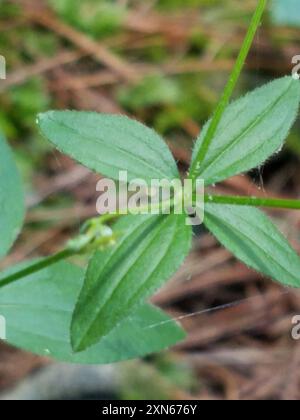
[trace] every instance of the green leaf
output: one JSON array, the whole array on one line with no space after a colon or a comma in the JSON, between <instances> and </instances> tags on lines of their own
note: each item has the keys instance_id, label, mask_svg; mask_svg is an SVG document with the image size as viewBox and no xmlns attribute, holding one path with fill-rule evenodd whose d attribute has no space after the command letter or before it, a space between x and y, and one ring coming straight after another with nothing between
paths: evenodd
<instances>
[{"instance_id":1,"label":"green leaf","mask_svg":"<svg viewBox=\"0 0 300 420\"><path fill-rule=\"evenodd\" d=\"M205 224L210 231L217 237L219 241L235 255L240 260L250 267L276 280L285 285L295 287L300 287L300 258L277 228L265 214L256 208L233 205L224 205L208 203L205 206Z\"/></svg>"},{"instance_id":2,"label":"green leaf","mask_svg":"<svg viewBox=\"0 0 300 420\"><path fill-rule=\"evenodd\" d=\"M143 305L126 320L96 345L81 353L74 354L71 348L69 334L72 314L76 300L83 282L84 274L83 270L73 265L62 262L5 287L1 289L0 298L0 314L6 318L6 327L7 341L11 344L34 353L51 357L63 361L84 364L104 364L137 357L159 351L172 345L184 338L184 333L181 328L162 312L158 309L150 305ZM15 267L11 272L17 271L19 267ZM1 273L0 279L8 273Z\"/></svg>"},{"instance_id":3,"label":"green leaf","mask_svg":"<svg viewBox=\"0 0 300 420\"><path fill-rule=\"evenodd\" d=\"M71 331L71 338L73 349L77 351L82 350L97 342L101 337L105 336L147 298L173 274L182 263L190 248L191 242L191 227L185 224L186 215L161 215L157 216L149 215L137 215L122 218L115 226L115 230L124 232L123 236L113 248L103 252L97 252L91 260L86 275L85 281L74 313Z\"/></svg>"},{"instance_id":4,"label":"green leaf","mask_svg":"<svg viewBox=\"0 0 300 420\"><path fill-rule=\"evenodd\" d=\"M203 178L208 185L221 181L239 173L247 171L261 164L270 156L281 148L297 115L300 98L300 83L291 77L284 77L253 91L230 105L224 113L215 135L204 160L197 168L198 177ZM208 128L208 121L196 143L192 158L195 159Z\"/></svg>"},{"instance_id":5,"label":"green leaf","mask_svg":"<svg viewBox=\"0 0 300 420\"><path fill-rule=\"evenodd\" d=\"M110 178L119 180L119 171L128 171L128 182L137 178L141 178L150 184L152 179L173 179L179 177L178 169L169 149L160 136L150 129L138 122L124 116L101 114L90 112L62 111L52 111L38 115L38 123L43 134L62 152L70 156L89 168Z\"/></svg>"},{"instance_id":6,"label":"green leaf","mask_svg":"<svg viewBox=\"0 0 300 420\"><path fill-rule=\"evenodd\" d=\"M24 215L25 211L24 206L24 200L21 180L14 161L12 153L3 136L0 133L0 257L4 256L12 245L19 233L24 219Z\"/></svg>"}]
</instances>

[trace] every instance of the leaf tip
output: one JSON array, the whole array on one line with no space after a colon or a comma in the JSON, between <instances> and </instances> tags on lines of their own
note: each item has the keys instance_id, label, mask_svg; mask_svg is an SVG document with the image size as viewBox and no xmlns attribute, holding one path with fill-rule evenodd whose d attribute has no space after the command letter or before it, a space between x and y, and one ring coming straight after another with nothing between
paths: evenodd
<instances>
[{"instance_id":1,"label":"leaf tip","mask_svg":"<svg viewBox=\"0 0 300 420\"><path fill-rule=\"evenodd\" d=\"M48 111L46 112L38 113L36 118L36 122L38 126L41 126L43 122L44 122L50 118L54 113L56 111Z\"/></svg>"},{"instance_id":2,"label":"leaf tip","mask_svg":"<svg viewBox=\"0 0 300 420\"><path fill-rule=\"evenodd\" d=\"M39 127L44 119L45 119L46 113L38 113L36 117L36 123Z\"/></svg>"},{"instance_id":3,"label":"leaf tip","mask_svg":"<svg viewBox=\"0 0 300 420\"><path fill-rule=\"evenodd\" d=\"M76 328L76 323L75 325L73 320L71 325L70 332L70 342L73 354L74 353L78 353L86 349L86 346L83 345L83 341L79 339L79 337Z\"/></svg>"},{"instance_id":4,"label":"leaf tip","mask_svg":"<svg viewBox=\"0 0 300 420\"><path fill-rule=\"evenodd\" d=\"M87 348L83 343L77 340L76 339L72 333L72 330L71 332L71 344L72 352L75 353L79 353L83 351Z\"/></svg>"},{"instance_id":5,"label":"leaf tip","mask_svg":"<svg viewBox=\"0 0 300 420\"><path fill-rule=\"evenodd\" d=\"M82 330L80 322L78 322L74 316L74 312L73 314L73 318L71 323L70 332L70 342L73 353L78 353L82 352L86 350L90 347L97 343L97 341L91 341L88 336L89 335L83 334L82 335Z\"/></svg>"}]
</instances>

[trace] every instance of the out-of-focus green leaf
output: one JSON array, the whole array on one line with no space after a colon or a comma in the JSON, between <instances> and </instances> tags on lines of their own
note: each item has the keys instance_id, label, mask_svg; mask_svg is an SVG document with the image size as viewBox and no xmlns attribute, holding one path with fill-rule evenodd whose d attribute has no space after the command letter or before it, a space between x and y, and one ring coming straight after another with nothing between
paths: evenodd
<instances>
[{"instance_id":1,"label":"out-of-focus green leaf","mask_svg":"<svg viewBox=\"0 0 300 420\"><path fill-rule=\"evenodd\" d=\"M271 5L272 16L275 23L280 25L295 26L300 26L300 7L299 0L272 0Z\"/></svg>"},{"instance_id":2,"label":"out-of-focus green leaf","mask_svg":"<svg viewBox=\"0 0 300 420\"><path fill-rule=\"evenodd\" d=\"M88 364L104 364L138 357L165 349L183 339L185 335L181 328L166 315L158 309L150 305L142 305L100 342L96 345L81 353L74 354L71 348L69 334L72 312L84 278L83 270L73 265L63 262L50 267L3 288L0 294L0 314L5 317L7 342L11 344L34 353L73 363ZM16 271L19 267L14 267L9 273ZM9 272L3 272L0 277L5 276Z\"/></svg>"},{"instance_id":3,"label":"out-of-focus green leaf","mask_svg":"<svg viewBox=\"0 0 300 420\"><path fill-rule=\"evenodd\" d=\"M24 201L21 178L16 167L12 153L4 138L0 132L0 257L4 256L10 248L18 235L22 226L25 212Z\"/></svg>"},{"instance_id":4,"label":"out-of-focus green leaf","mask_svg":"<svg viewBox=\"0 0 300 420\"><path fill-rule=\"evenodd\" d=\"M174 81L165 78L159 75L154 76L149 76L142 80L141 84L131 87L123 87L119 93L119 99L123 106L132 110L137 110L143 107L165 104L173 104L177 102L180 97L180 92L178 86Z\"/></svg>"},{"instance_id":5,"label":"out-of-focus green leaf","mask_svg":"<svg viewBox=\"0 0 300 420\"><path fill-rule=\"evenodd\" d=\"M120 27L126 15L126 8L116 2L109 0L48 0L49 4L59 13L60 17L68 23L96 38L114 34Z\"/></svg>"}]
</instances>

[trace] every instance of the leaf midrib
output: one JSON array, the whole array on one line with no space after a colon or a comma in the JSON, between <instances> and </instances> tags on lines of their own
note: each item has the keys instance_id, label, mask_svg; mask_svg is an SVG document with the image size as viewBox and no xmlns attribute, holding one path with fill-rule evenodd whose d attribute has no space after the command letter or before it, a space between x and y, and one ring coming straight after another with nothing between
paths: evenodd
<instances>
[{"instance_id":1,"label":"leaf midrib","mask_svg":"<svg viewBox=\"0 0 300 420\"><path fill-rule=\"evenodd\" d=\"M51 122L57 125L74 132L77 135L84 138L87 141L91 143L96 139L97 142L100 146L101 144L109 149L113 152L119 151L132 159L133 157L143 165L147 166L149 168L153 171L153 169L158 172L161 176L169 178L171 174L164 173L161 169L151 165L148 161L143 159L139 156L135 155L130 152L125 148L124 149L118 146L113 146L109 143L107 143L98 137L93 138L70 126L62 121L58 121L50 116L47 116ZM111 164L99 159L102 164L109 166L116 169L120 169L119 167ZM137 173L136 176L140 177L141 175ZM72 152L73 157L77 160L77 159ZM100 162L94 161L96 164ZM130 172L135 173L131 169ZM176 175L173 172L172 175ZM59 145L56 146L59 148Z\"/></svg>"},{"instance_id":2,"label":"leaf midrib","mask_svg":"<svg viewBox=\"0 0 300 420\"><path fill-rule=\"evenodd\" d=\"M245 234L232 225L228 222L223 219L222 218L222 223L223 223L228 227L237 233L245 239L248 240L258 248L259 248L266 257L269 258L285 272L290 276L297 282L295 283L299 282L299 278L294 277L294 274L289 272L281 263L278 263L278 261L274 259L272 255L266 253L264 249L256 242ZM220 223L219 222L219 219L211 213L209 213L211 218L214 219L216 224ZM273 275L269 274L267 275L271 276Z\"/></svg>"},{"instance_id":3,"label":"leaf midrib","mask_svg":"<svg viewBox=\"0 0 300 420\"><path fill-rule=\"evenodd\" d=\"M224 154L228 152L239 142L241 138L245 137L251 129L261 121L266 115L267 114L272 111L275 107L282 99L287 93L291 86L291 82L289 85L279 97L267 107L265 111L261 114L253 121L247 126L244 128L242 133L241 133L230 142L223 150L219 152L218 156L213 158L205 164L204 165L200 172L199 170L198 176L199 176L205 172L210 168L212 164L214 164L220 160L224 155Z\"/></svg>"},{"instance_id":4,"label":"leaf midrib","mask_svg":"<svg viewBox=\"0 0 300 420\"><path fill-rule=\"evenodd\" d=\"M123 279L129 275L130 275L130 271L134 268L136 262L134 262L128 269L117 286L113 291L113 292L109 298L109 300L105 302L105 305L101 308L102 312L108 304L113 300L115 292L116 294ZM156 264L155 268L150 272L148 276L143 283L143 285L151 278L153 274L157 269L158 267L169 251L174 239L174 234L173 234L169 244L168 243L167 249L163 256L163 258L160 258ZM138 258L142 258L144 255L153 244L156 240L158 234L159 236L160 232L159 230L153 237L147 245L142 251ZM176 220L176 225L170 225L175 227L174 232L177 232L177 226L178 228L177 221ZM163 225L167 224L168 220L166 219L162 225Z\"/></svg>"},{"instance_id":5,"label":"leaf midrib","mask_svg":"<svg viewBox=\"0 0 300 420\"><path fill-rule=\"evenodd\" d=\"M86 336L88 336L90 332L93 328L93 326L99 316L99 312L103 312L103 311L107 304L107 302L110 302L114 293L115 293L118 288L120 283L122 280L132 268L135 265L136 261L134 261L128 268L126 272L121 279L118 284L114 289L106 302L102 307L100 311L99 310L94 318L90 323L90 325L82 336L80 343L79 341L79 346L81 346ZM145 254L145 253L151 245L156 239L160 232L160 229L153 237L151 241L148 243L146 247L141 250L141 255L140 253L139 258ZM164 225L168 219L168 218L166 218L163 223ZM101 273L98 277L98 279L101 275Z\"/></svg>"},{"instance_id":6,"label":"leaf midrib","mask_svg":"<svg viewBox=\"0 0 300 420\"><path fill-rule=\"evenodd\" d=\"M217 172L211 179L209 178L205 180L207 184L210 184L212 182L217 182L217 180L222 179L222 173L230 171L236 166L237 166L242 162L244 161L245 157L244 157L236 161L232 162L232 163L221 171ZM253 154L262 146L261 144L257 144L250 152L249 150L248 155ZM275 136L276 136L279 131L283 128L281 127L280 126L276 132L272 134L273 135L264 141L267 142Z\"/></svg>"}]
</instances>

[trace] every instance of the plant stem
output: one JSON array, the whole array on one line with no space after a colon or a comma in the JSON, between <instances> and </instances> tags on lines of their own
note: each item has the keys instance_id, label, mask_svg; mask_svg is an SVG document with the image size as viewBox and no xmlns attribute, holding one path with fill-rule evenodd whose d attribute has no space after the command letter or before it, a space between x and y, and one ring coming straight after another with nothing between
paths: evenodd
<instances>
[{"instance_id":1,"label":"plant stem","mask_svg":"<svg viewBox=\"0 0 300 420\"><path fill-rule=\"evenodd\" d=\"M60 261L68 258L75 255L81 254L84 250L88 250L88 244L95 239L94 235L90 236L86 234L87 235L80 235L79 237L69 241L66 246L63 250L51 256L41 259L29 266L5 277L1 277L1 272L0 275L0 288L5 286L30 275L42 270L47 267L52 265ZM98 223L102 225L105 223L109 222L122 215L110 214L105 214L96 219L96 218L90 220L89 222L97 221ZM104 245L108 239L105 236L103 239ZM101 244L98 237L97 245L100 246Z\"/></svg>"},{"instance_id":2,"label":"plant stem","mask_svg":"<svg viewBox=\"0 0 300 420\"><path fill-rule=\"evenodd\" d=\"M1 277L1 272L0 275L0 289L3 287L42 270L60 261L81 253L83 249L87 250L88 242L92 242L93 238L93 235L90 237L86 235L81 235L80 237L74 240L69 241L66 248L59 252L51 256L41 259L29 266L11 274L5 277ZM102 225L124 215L121 213L112 213L103 215L98 218L90 219L89 223L90 222L94 222L98 223ZM174 198L168 200L157 203L154 207L154 209L163 210L164 206L168 205L170 208L174 203ZM145 206L145 207L138 209L136 215L144 211L149 211L149 206ZM81 237L83 237L86 236L86 240L83 242L81 242ZM104 244L107 239L108 238L104 237ZM101 244L98 242L98 246Z\"/></svg>"},{"instance_id":3,"label":"plant stem","mask_svg":"<svg viewBox=\"0 0 300 420\"><path fill-rule=\"evenodd\" d=\"M228 196L205 194L204 197L204 202L209 203L228 205L250 206L255 207L281 208L282 209L300 210L300 200L269 198L265 198L241 196ZM47 257L32 264L32 265L5 277L0 278L0 288L1 288L37 272L60 261L75 255L79 253L75 250L69 249L65 249L51 256ZM107 217L108 221L112 217Z\"/></svg>"},{"instance_id":4,"label":"plant stem","mask_svg":"<svg viewBox=\"0 0 300 420\"><path fill-rule=\"evenodd\" d=\"M1 278L0 274L0 288L12 283L20 279L28 276L42 270L47 267L72 256L76 254L76 252L66 249L53 255L40 260L35 263L23 269L5 277Z\"/></svg>"},{"instance_id":5,"label":"plant stem","mask_svg":"<svg viewBox=\"0 0 300 420\"><path fill-rule=\"evenodd\" d=\"M205 194L204 201L209 203L234 205L245 206L259 207L278 208L296 210L300 210L300 200L269 198L248 197L244 196L226 196Z\"/></svg>"},{"instance_id":6,"label":"plant stem","mask_svg":"<svg viewBox=\"0 0 300 420\"><path fill-rule=\"evenodd\" d=\"M193 162L190 169L189 179L195 180L199 174L199 168L205 157L221 120L223 114L229 102L240 75L246 59L252 44L266 5L267 0L259 0L259 2L253 17L249 28L236 62L232 72L216 110L200 148L200 149Z\"/></svg>"}]
</instances>

